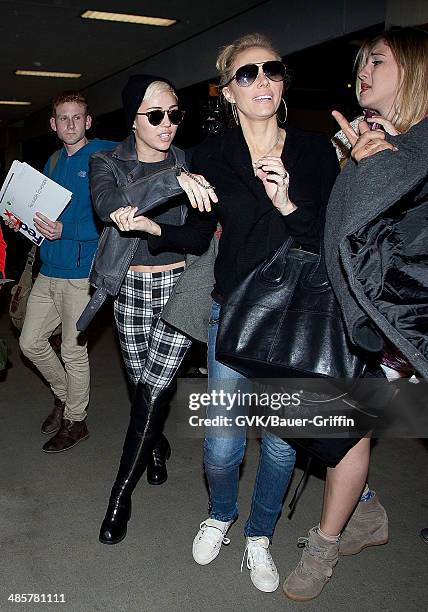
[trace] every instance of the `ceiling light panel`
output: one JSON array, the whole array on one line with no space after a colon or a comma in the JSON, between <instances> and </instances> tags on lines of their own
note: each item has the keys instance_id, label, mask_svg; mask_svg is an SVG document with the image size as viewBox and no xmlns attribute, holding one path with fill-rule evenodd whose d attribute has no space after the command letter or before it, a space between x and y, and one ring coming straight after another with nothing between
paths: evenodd
<instances>
[{"instance_id":1,"label":"ceiling light panel","mask_svg":"<svg viewBox=\"0 0 428 612\"><path fill-rule=\"evenodd\" d=\"M31 105L31 102L27 101L9 100L0 100L0 105L17 106L26 106Z\"/></svg>"},{"instance_id":2,"label":"ceiling light panel","mask_svg":"<svg viewBox=\"0 0 428 612\"><path fill-rule=\"evenodd\" d=\"M27 70L19 69L15 71L15 75L22 76L46 77L49 78L67 78L74 79L79 78L83 75L80 73L65 72L53 71Z\"/></svg>"},{"instance_id":3,"label":"ceiling light panel","mask_svg":"<svg viewBox=\"0 0 428 612\"><path fill-rule=\"evenodd\" d=\"M164 27L170 26L176 23L177 20L171 19L138 15L107 12L87 10L80 16L85 19L90 19L110 21L136 24L143 25L159 26Z\"/></svg>"}]
</instances>

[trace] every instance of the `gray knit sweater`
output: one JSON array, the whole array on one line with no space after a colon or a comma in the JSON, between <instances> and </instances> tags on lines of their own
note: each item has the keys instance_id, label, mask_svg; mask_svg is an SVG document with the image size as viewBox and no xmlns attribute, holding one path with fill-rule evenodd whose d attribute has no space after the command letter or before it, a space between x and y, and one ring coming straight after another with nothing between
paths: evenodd
<instances>
[{"instance_id":1,"label":"gray knit sweater","mask_svg":"<svg viewBox=\"0 0 428 612\"><path fill-rule=\"evenodd\" d=\"M398 147L398 151L384 151L363 160L358 164L351 160L336 181L328 204L325 231L325 250L327 270L335 293L339 301L352 342L369 350L379 350L382 345L382 335L389 339L404 355L422 377L428 378L428 117L403 134L393 137L387 135L387 139Z\"/></svg>"}]
</instances>

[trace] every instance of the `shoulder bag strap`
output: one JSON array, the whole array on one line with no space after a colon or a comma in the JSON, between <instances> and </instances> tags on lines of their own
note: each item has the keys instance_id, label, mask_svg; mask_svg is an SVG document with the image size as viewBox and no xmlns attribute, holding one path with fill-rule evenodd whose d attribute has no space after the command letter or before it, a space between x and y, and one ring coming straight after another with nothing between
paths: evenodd
<instances>
[{"instance_id":1,"label":"shoulder bag strap","mask_svg":"<svg viewBox=\"0 0 428 612\"><path fill-rule=\"evenodd\" d=\"M54 152L51 156L49 162L48 174L49 178L51 177L55 168L57 164L61 153L61 149L59 149Z\"/></svg>"},{"instance_id":2,"label":"shoulder bag strap","mask_svg":"<svg viewBox=\"0 0 428 612\"><path fill-rule=\"evenodd\" d=\"M28 254L27 259L25 266L25 269L31 272L34 264L37 246L35 243L30 250Z\"/></svg>"}]
</instances>

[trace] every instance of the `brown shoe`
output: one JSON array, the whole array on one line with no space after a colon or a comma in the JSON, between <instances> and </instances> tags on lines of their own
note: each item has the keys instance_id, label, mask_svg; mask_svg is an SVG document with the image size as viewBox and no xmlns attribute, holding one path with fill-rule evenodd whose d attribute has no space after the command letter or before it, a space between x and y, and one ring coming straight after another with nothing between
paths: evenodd
<instances>
[{"instance_id":1,"label":"brown shoe","mask_svg":"<svg viewBox=\"0 0 428 612\"><path fill-rule=\"evenodd\" d=\"M41 428L41 432L48 435L56 433L59 430L63 416L65 406L65 402L62 402L58 397L54 396L54 408L42 424Z\"/></svg>"},{"instance_id":2,"label":"brown shoe","mask_svg":"<svg viewBox=\"0 0 428 612\"><path fill-rule=\"evenodd\" d=\"M67 419L62 419L61 425L59 430L48 442L43 445L42 450L48 453L55 453L65 451L73 447L80 442L88 438L89 434L85 421L74 421Z\"/></svg>"},{"instance_id":3,"label":"brown shoe","mask_svg":"<svg viewBox=\"0 0 428 612\"><path fill-rule=\"evenodd\" d=\"M378 500L377 495L375 495L368 501L360 501L357 505L346 526L341 536L339 550L339 555L353 555L357 554L366 547L382 545L388 543L388 518L385 509Z\"/></svg>"},{"instance_id":4,"label":"brown shoe","mask_svg":"<svg viewBox=\"0 0 428 612\"><path fill-rule=\"evenodd\" d=\"M309 601L319 596L324 587L331 578L339 557L339 541L335 542L329 542L320 536L316 526L309 531L309 538L299 538L297 546L304 547L301 561L296 568L287 578L284 583L283 587L285 595L290 599L302 602Z\"/></svg>"}]
</instances>

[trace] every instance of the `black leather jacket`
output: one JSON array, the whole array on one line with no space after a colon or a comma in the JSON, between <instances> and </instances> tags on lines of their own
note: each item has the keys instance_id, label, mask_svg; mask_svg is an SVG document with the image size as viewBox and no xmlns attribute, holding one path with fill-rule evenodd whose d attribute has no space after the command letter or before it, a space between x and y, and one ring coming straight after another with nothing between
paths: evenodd
<instances>
[{"instance_id":1,"label":"black leather jacket","mask_svg":"<svg viewBox=\"0 0 428 612\"><path fill-rule=\"evenodd\" d=\"M90 284L97 289L77 323L77 330L84 331L108 295L117 295L127 272L140 239L121 234L117 228L111 224L110 213L122 206L138 206L138 213L142 214L164 203L170 198L183 192L177 180L185 163L185 152L171 145L173 160L172 166L154 172L149 175L142 173L142 166L137 157L134 136L130 135L113 150L94 153L90 160L90 181L93 204L98 217L105 223L109 223L102 232L90 271ZM181 220L184 224L188 208L183 204Z\"/></svg>"}]
</instances>

